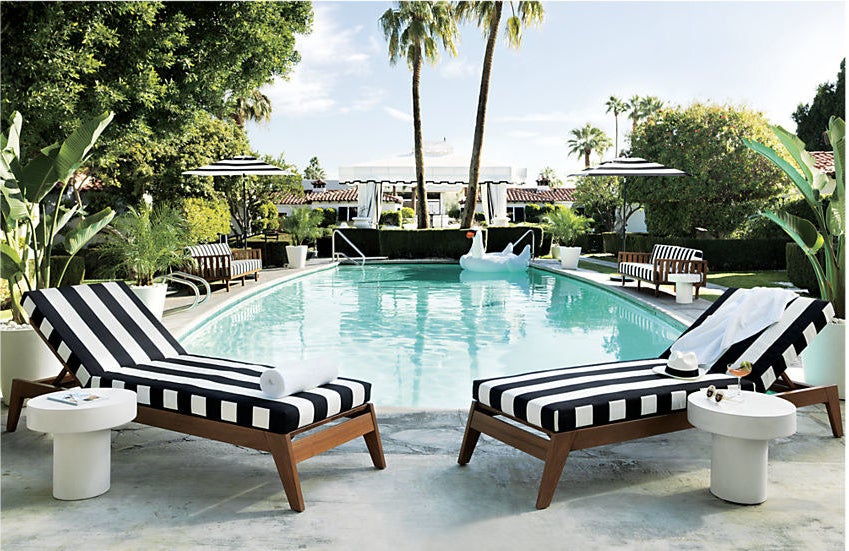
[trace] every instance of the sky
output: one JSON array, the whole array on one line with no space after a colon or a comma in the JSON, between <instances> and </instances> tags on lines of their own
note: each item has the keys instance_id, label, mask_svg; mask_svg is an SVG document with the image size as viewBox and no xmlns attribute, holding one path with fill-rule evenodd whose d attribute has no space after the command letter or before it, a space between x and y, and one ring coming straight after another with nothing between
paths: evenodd
<instances>
[{"instance_id":1,"label":"sky","mask_svg":"<svg viewBox=\"0 0 849 551\"><path fill-rule=\"evenodd\" d=\"M614 116L605 112L605 103L612 94L626 100L635 94L658 96L669 105L687 106L694 102L730 103L763 112L770 122L795 131L792 114L800 103L811 103L819 83L834 81L846 51L846 10L844 2L579 2L544 2L545 20L539 27L525 29L520 50L508 48L503 38L495 50L487 110L483 158L526 168L531 182L543 167L552 167L561 178L584 167L582 159L568 155L569 130L591 123L614 137ZM281 153L302 171L316 155L330 180L338 178L338 167L412 152L413 145L411 73L404 62L390 66L387 45L378 21L390 2L316 2L312 34L297 37L296 46L302 59L289 76L262 88L274 106L271 122L246 126L254 150L276 156ZM423 140L449 142L457 153L468 155L471 151L484 48L484 36L476 26L463 24L456 58L442 51L438 64L424 67L421 80ZM620 114L620 149L630 122ZM613 157L613 148L605 154L605 160Z\"/></svg>"}]
</instances>

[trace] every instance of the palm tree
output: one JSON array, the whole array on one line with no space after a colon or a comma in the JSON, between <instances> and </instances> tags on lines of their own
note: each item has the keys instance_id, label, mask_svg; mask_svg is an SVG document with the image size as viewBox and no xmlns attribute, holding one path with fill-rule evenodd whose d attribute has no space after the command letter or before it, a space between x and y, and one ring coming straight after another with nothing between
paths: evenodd
<instances>
[{"instance_id":1,"label":"palm tree","mask_svg":"<svg viewBox=\"0 0 849 551\"><path fill-rule=\"evenodd\" d=\"M457 3L455 10L458 20L465 21L472 20L485 31L487 39L480 86L474 137L470 164L468 186L466 192L466 207L460 227L468 228L473 224L475 207L477 200L477 192L490 78L494 52L499 30L504 1L462 1ZM537 1L510 1L511 15L506 21L506 38L509 47L520 48L523 27L539 23L543 20L544 12L542 3Z\"/></svg>"},{"instance_id":2,"label":"palm tree","mask_svg":"<svg viewBox=\"0 0 849 551\"><path fill-rule=\"evenodd\" d=\"M587 123L585 127L572 129L570 133L574 136L568 140L569 154L574 154L579 157L584 156L585 167L590 167L590 155L592 151L598 152L600 156L612 145L612 141L602 130Z\"/></svg>"},{"instance_id":3,"label":"palm tree","mask_svg":"<svg viewBox=\"0 0 849 551\"><path fill-rule=\"evenodd\" d=\"M635 131L638 123L641 117L641 99L639 95L633 95L628 101L625 108L629 110L628 117L632 122L632 135Z\"/></svg>"},{"instance_id":4,"label":"palm tree","mask_svg":"<svg viewBox=\"0 0 849 551\"><path fill-rule=\"evenodd\" d=\"M390 62L393 66L401 58L405 59L409 68L412 72L412 89L416 178L415 202L417 209L418 228L427 228L429 224L424 174L423 148L421 127L420 84L421 69L424 59L434 65L439 59L438 42L442 43L443 48L456 56L455 42L459 37L456 21L450 3L445 1L431 2L398 1L395 9L390 8L381 17L379 21L388 42Z\"/></svg>"},{"instance_id":5,"label":"palm tree","mask_svg":"<svg viewBox=\"0 0 849 551\"><path fill-rule=\"evenodd\" d=\"M245 121L252 120L257 122L270 121L272 111L272 107L270 99L257 89L255 89L246 96L239 96L234 99L231 116L237 125L244 130Z\"/></svg>"},{"instance_id":6,"label":"palm tree","mask_svg":"<svg viewBox=\"0 0 849 551\"><path fill-rule=\"evenodd\" d=\"M640 104L640 112L641 122L652 118L659 113L659 111L663 109L665 103L661 99L655 96L646 96L641 99Z\"/></svg>"},{"instance_id":7,"label":"palm tree","mask_svg":"<svg viewBox=\"0 0 849 551\"><path fill-rule=\"evenodd\" d=\"M615 121L615 133L614 146L615 150L614 157L618 159L618 136L619 132L618 125L618 116L622 113L628 110L628 103L615 96L610 96L609 100L605 104L607 108L606 111L608 113L613 112Z\"/></svg>"}]
</instances>

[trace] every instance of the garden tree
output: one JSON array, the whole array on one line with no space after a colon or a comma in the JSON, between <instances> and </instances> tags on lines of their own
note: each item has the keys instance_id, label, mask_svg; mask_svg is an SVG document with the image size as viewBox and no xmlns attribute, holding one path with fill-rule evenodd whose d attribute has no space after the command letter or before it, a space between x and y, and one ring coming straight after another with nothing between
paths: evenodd
<instances>
[{"instance_id":1,"label":"garden tree","mask_svg":"<svg viewBox=\"0 0 849 551\"><path fill-rule=\"evenodd\" d=\"M846 109L845 96L845 58L841 62L839 71L835 82L826 82L819 85L815 96L811 104L800 104L792 115L793 120L797 123L796 135L805 143L807 151L826 151L832 148L825 140L825 132L831 116L837 116L845 118Z\"/></svg>"},{"instance_id":2,"label":"garden tree","mask_svg":"<svg viewBox=\"0 0 849 551\"><path fill-rule=\"evenodd\" d=\"M257 89L255 89L245 95L242 95L232 98L231 117L238 126L243 129L247 121L252 120L259 123L263 122L267 122L271 120L272 106L270 99Z\"/></svg>"},{"instance_id":3,"label":"garden tree","mask_svg":"<svg viewBox=\"0 0 849 551\"><path fill-rule=\"evenodd\" d=\"M640 96L635 94L627 101L626 108L628 111L628 117L632 122L632 134L636 131L636 127L641 117L640 114L640 104L641 100Z\"/></svg>"},{"instance_id":4,"label":"garden tree","mask_svg":"<svg viewBox=\"0 0 849 551\"><path fill-rule=\"evenodd\" d=\"M537 180L538 185L548 186L554 188L559 187L563 187L564 183L557 175L555 170L551 167L547 166L540 171Z\"/></svg>"},{"instance_id":5,"label":"garden tree","mask_svg":"<svg viewBox=\"0 0 849 551\"><path fill-rule=\"evenodd\" d=\"M304 171L304 178L310 180L324 180L326 176L324 169L320 165L318 157L314 155L309 161L308 165Z\"/></svg>"},{"instance_id":6,"label":"garden tree","mask_svg":"<svg viewBox=\"0 0 849 551\"><path fill-rule=\"evenodd\" d=\"M568 140L569 154L573 154L579 157L583 156L586 168L590 166L590 154L595 150L601 157L608 148L612 145L612 141L602 130L587 123L585 127L573 129L570 131L573 137Z\"/></svg>"},{"instance_id":7,"label":"garden tree","mask_svg":"<svg viewBox=\"0 0 849 551\"><path fill-rule=\"evenodd\" d=\"M494 53L500 27L504 1L461 1L456 4L456 15L459 21L475 21L485 34L486 44L481 77L468 183L465 200L467 205L477 204L478 184L490 79ZM542 3L538 1L510 1L511 16L507 18L505 26L505 35L508 45L518 49L521 44L523 27L543 22L544 13ZM474 209L467 209L460 226L467 229L474 224Z\"/></svg>"},{"instance_id":8,"label":"garden tree","mask_svg":"<svg viewBox=\"0 0 849 551\"><path fill-rule=\"evenodd\" d=\"M0 64L0 115L5 119L12 110L22 110L32 122L31 143L49 143L66 128L70 128L93 113L108 109L117 113L113 123L98 147L99 176L109 183L136 188L147 187L130 179L134 173L150 179L168 165L160 155L168 152L168 142L179 141L179 133L190 128L185 122L204 112L223 119L231 117L226 98L244 96L276 77L285 77L300 59L294 48L295 34L309 32L312 21L312 5L302 2L34 2L2 3L1 8L3 55ZM139 164L133 167L122 166L131 161Z\"/></svg>"},{"instance_id":9,"label":"garden tree","mask_svg":"<svg viewBox=\"0 0 849 551\"><path fill-rule=\"evenodd\" d=\"M460 38L451 4L444 1L424 1L418 2L398 1L395 8L390 8L381 16L379 21L388 44L388 51L391 65L395 65L399 59L404 59L412 73L412 90L414 141L414 151L416 170L416 186L414 196L417 209L417 222L419 228L428 228L429 222L425 185L420 96L420 82L422 66L424 61L434 64L439 60L438 42L452 55L456 55L455 42Z\"/></svg>"},{"instance_id":10,"label":"garden tree","mask_svg":"<svg viewBox=\"0 0 849 551\"><path fill-rule=\"evenodd\" d=\"M619 129L618 120L618 116L628 110L628 103L615 96L611 96L605 104L607 113L613 112L615 123L614 153L614 157L618 158L619 154L618 145Z\"/></svg>"},{"instance_id":11,"label":"garden tree","mask_svg":"<svg viewBox=\"0 0 849 551\"><path fill-rule=\"evenodd\" d=\"M665 109L652 121L640 125L631 140L631 154L686 171L690 177L658 178L628 178L628 198L644 205L649 233L662 236L693 236L697 227L705 228L718 237L728 236L751 216L791 190L790 182L782 171L744 146L742 138L755 140L775 148L777 142L763 114L743 108L695 103L691 106Z\"/></svg>"},{"instance_id":12,"label":"garden tree","mask_svg":"<svg viewBox=\"0 0 849 551\"><path fill-rule=\"evenodd\" d=\"M644 96L634 95L627 103L626 109L630 111L628 115L632 122L632 135L636 130L637 126L643 122L657 115L664 106L664 102L656 96Z\"/></svg>"},{"instance_id":13,"label":"garden tree","mask_svg":"<svg viewBox=\"0 0 849 551\"><path fill-rule=\"evenodd\" d=\"M620 209L621 201L621 183L618 177L596 177L582 176L576 178L576 183L574 195L575 205L582 208L584 215L594 220L594 228L596 232L608 232L616 230L617 213ZM626 219L636 210L637 206L632 206L630 212L626 212Z\"/></svg>"}]
</instances>

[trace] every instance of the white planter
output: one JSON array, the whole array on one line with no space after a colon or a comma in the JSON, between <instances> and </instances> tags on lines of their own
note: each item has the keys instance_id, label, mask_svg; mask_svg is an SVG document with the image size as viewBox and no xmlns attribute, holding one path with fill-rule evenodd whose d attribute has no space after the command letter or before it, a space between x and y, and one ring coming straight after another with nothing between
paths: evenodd
<instances>
[{"instance_id":1,"label":"white planter","mask_svg":"<svg viewBox=\"0 0 849 551\"><path fill-rule=\"evenodd\" d=\"M0 391L2 391L3 401L7 406L13 379L37 380L56 376L62 371L62 365L31 326L19 326L14 328L8 327L0 328Z\"/></svg>"},{"instance_id":2,"label":"white planter","mask_svg":"<svg viewBox=\"0 0 849 551\"><path fill-rule=\"evenodd\" d=\"M565 269L577 269L581 251L581 247L572 247L560 246L559 249L560 253L561 267Z\"/></svg>"},{"instance_id":3,"label":"white planter","mask_svg":"<svg viewBox=\"0 0 849 551\"><path fill-rule=\"evenodd\" d=\"M837 384L840 398L845 400L845 377L846 373L845 356L846 324L845 320L838 320L829 324L816 336L811 344L802 352L801 356L804 368L804 378L806 383L817 386Z\"/></svg>"},{"instance_id":4,"label":"white planter","mask_svg":"<svg viewBox=\"0 0 849 551\"><path fill-rule=\"evenodd\" d=\"M552 245L551 248L550 252L553 259L558 260L560 259L560 246L558 245Z\"/></svg>"},{"instance_id":5,"label":"white planter","mask_svg":"<svg viewBox=\"0 0 849 551\"><path fill-rule=\"evenodd\" d=\"M167 290L167 284L163 283L157 283L150 286L131 286L132 291L159 320L162 320Z\"/></svg>"},{"instance_id":6,"label":"white planter","mask_svg":"<svg viewBox=\"0 0 849 551\"><path fill-rule=\"evenodd\" d=\"M288 266L291 268L304 268L306 262L307 250L308 249L306 245L295 246L286 246L286 251L288 262Z\"/></svg>"}]
</instances>

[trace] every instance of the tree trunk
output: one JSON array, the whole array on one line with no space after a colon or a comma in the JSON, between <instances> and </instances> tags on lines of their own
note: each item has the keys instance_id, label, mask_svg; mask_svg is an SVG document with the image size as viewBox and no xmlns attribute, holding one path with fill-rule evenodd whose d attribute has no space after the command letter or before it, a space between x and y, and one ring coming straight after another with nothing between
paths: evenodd
<instances>
[{"instance_id":1,"label":"tree trunk","mask_svg":"<svg viewBox=\"0 0 849 551\"><path fill-rule=\"evenodd\" d=\"M590 166L590 158L591 150L588 149L584 151L585 168L589 168Z\"/></svg>"},{"instance_id":2,"label":"tree trunk","mask_svg":"<svg viewBox=\"0 0 849 551\"><path fill-rule=\"evenodd\" d=\"M416 173L415 204L417 216L417 227L421 229L429 227L428 205L425 186L421 119L420 98L420 80L422 61L420 48L417 46L413 70L412 91L414 127L414 151L416 167Z\"/></svg>"},{"instance_id":3,"label":"tree trunk","mask_svg":"<svg viewBox=\"0 0 849 551\"><path fill-rule=\"evenodd\" d=\"M614 158L618 158L618 114L614 113L615 123L615 145L614 147L615 151Z\"/></svg>"},{"instance_id":4,"label":"tree trunk","mask_svg":"<svg viewBox=\"0 0 849 551\"><path fill-rule=\"evenodd\" d=\"M478 185L485 121L489 85L494 51L496 45L503 3L499 1L495 3L489 29L482 72L473 145L470 165L468 185L466 192L465 208L461 228L468 228L473 225L478 193Z\"/></svg>"}]
</instances>

